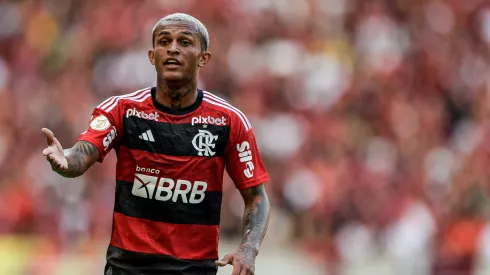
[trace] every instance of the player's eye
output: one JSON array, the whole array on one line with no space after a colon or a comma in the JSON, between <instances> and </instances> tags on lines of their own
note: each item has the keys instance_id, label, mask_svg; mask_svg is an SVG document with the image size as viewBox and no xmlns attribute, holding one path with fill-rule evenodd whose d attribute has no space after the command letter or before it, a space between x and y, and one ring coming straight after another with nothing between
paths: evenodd
<instances>
[{"instance_id":1,"label":"player's eye","mask_svg":"<svg viewBox=\"0 0 490 275\"><path fill-rule=\"evenodd\" d=\"M182 40L181 43L183 46L189 46L191 44L190 41L186 40Z\"/></svg>"},{"instance_id":2,"label":"player's eye","mask_svg":"<svg viewBox=\"0 0 490 275\"><path fill-rule=\"evenodd\" d=\"M163 39L158 42L162 45L167 45L169 42L169 40L165 39Z\"/></svg>"}]
</instances>

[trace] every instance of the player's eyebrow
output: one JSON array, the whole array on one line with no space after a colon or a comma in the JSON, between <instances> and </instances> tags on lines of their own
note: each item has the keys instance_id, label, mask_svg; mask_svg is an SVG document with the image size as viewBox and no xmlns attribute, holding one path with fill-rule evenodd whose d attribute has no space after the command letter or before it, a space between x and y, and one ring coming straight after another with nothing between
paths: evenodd
<instances>
[{"instance_id":1,"label":"player's eyebrow","mask_svg":"<svg viewBox=\"0 0 490 275\"><path fill-rule=\"evenodd\" d=\"M172 34L168 31L163 30L159 32L157 36L166 35L170 35ZM181 34L191 36L192 36L195 34L189 31L183 31L181 32L179 33Z\"/></svg>"},{"instance_id":2,"label":"player's eyebrow","mask_svg":"<svg viewBox=\"0 0 490 275\"><path fill-rule=\"evenodd\" d=\"M170 35L171 33L167 31L160 31L157 36L166 35Z\"/></svg>"}]
</instances>

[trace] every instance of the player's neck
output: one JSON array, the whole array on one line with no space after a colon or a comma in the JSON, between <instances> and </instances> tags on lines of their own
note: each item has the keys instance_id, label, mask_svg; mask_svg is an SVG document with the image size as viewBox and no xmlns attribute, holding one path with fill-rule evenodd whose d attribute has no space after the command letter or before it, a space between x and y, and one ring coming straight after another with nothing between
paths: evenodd
<instances>
[{"instance_id":1,"label":"player's neck","mask_svg":"<svg viewBox=\"0 0 490 275\"><path fill-rule=\"evenodd\" d=\"M165 83L157 83L157 91L155 97L156 101L164 106L174 109L178 109L187 107L191 105L196 101L198 92L197 91L197 83L194 83L194 80L183 85L181 85L164 82Z\"/></svg>"}]
</instances>

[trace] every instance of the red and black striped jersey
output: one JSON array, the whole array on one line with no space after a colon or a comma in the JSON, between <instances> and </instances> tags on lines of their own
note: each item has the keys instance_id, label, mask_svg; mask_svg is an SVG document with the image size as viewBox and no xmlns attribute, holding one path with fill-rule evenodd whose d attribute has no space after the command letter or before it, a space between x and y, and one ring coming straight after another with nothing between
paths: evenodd
<instances>
[{"instance_id":1,"label":"red and black striped jersey","mask_svg":"<svg viewBox=\"0 0 490 275\"><path fill-rule=\"evenodd\" d=\"M113 147L117 153L116 187L112 237L107 255L107 263L114 271L118 269L143 274L209 274L216 274L215 261L218 257L218 241L223 177L225 168L239 190L265 183L269 178L260 157L251 124L243 113L222 99L208 92L199 90L197 99L193 105L182 109L171 109L160 104L155 99L156 88L147 88L125 95L110 97L95 108L87 131L81 134L79 140L88 141L98 148L101 162Z\"/></svg>"}]
</instances>

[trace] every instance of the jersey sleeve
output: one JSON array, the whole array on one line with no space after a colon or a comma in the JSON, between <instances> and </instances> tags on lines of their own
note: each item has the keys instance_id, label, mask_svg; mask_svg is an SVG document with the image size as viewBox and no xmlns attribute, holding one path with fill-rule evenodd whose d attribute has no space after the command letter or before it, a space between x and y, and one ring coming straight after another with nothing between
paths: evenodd
<instances>
[{"instance_id":1,"label":"jersey sleeve","mask_svg":"<svg viewBox=\"0 0 490 275\"><path fill-rule=\"evenodd\" d=\"M232 122L230 136L228 143L225 157L226 161L226 168L237 189L246 189L266 182L270 180L269 176L265 168L258 149L254 133L248 120L244 117L243 119L238 119Z\"/></svg>"},{"instance_id":2,"label":"jersey sleeve","mask_svg":"<svg viewBox=\"0 0 490 275\"><path fill-rule=\"evenodd\" d=\"M111 98L110 98L95 108L92 114L87 130L80 135L78 141L86 141L91 143L98 149L100 157L98 161L102 162L105 157L110 151L113 148L117 148L119 145L119 141L121 137L122 129L122 116L119 115L119 106L113 106L113 108L104 108L106 104L111 102Z\"/></svg>"}]
</instances>

